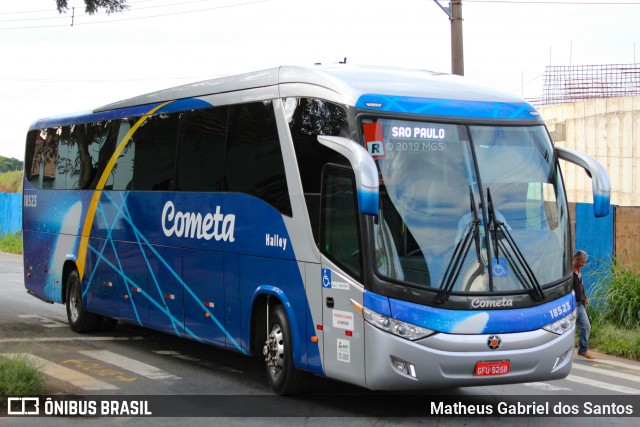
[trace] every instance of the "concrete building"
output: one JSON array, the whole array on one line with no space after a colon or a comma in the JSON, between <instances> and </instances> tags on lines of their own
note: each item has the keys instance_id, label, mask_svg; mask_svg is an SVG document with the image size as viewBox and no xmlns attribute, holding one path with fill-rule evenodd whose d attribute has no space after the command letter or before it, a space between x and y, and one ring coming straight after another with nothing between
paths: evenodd
<instances>
[{"instance_id":1,"label":"concrete building","mask_svg":"<svg viewBox=\"0 0 640 427\"><path fill-rule=\"evenodd\" d=\"M587 153L599 161L608 171L612 186L611 203L618 206L640 206L640 95L620 97L591 99L538 108L548 127L553 140L556 145L575 149ZM583 170L569 163L562 162L562 168L569 201L591 203L592 199L591 182Z\"/></svg>"}]
</instances>

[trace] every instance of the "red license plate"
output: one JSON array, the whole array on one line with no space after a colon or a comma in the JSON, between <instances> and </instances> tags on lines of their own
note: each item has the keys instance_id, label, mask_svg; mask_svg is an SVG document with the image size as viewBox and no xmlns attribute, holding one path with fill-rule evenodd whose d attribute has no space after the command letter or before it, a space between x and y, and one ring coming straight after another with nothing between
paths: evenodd
<instances>
[{"instance_id":1,"label":"red license plate","mask_svg":"<svg viewBox=\"0 0 640 427\"><path fill-rule=\"evenodd\" d=\"M475 368L475 376L491 376L504 375L508 373L510 368L510 360L504 360L502 361L495 361L477 362Z\"/></svg>"}]
</instances>

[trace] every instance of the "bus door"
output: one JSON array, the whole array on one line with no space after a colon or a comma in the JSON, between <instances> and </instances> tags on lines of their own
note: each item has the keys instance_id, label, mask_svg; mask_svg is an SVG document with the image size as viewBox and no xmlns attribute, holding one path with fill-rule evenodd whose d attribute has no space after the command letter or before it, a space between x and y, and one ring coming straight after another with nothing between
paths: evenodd
<instances>
[{"instance_id":1,"label":"bus door","mask_svg":"<svg viewBox=\"0 0 640 427\"><path fill-rule=\"evenodd\" d=\"M363 304L363 291L357 280L362 278L362 246L359 228L359 217L355 188L355 178L351 169L335 166L327 166L323 173L323 181L321 215L321 250L323 254L321 273L323 313L324 349L323 360L326 376L365 386L364 353L364 321L358 310Z\"/></svg>"}]
</instances>

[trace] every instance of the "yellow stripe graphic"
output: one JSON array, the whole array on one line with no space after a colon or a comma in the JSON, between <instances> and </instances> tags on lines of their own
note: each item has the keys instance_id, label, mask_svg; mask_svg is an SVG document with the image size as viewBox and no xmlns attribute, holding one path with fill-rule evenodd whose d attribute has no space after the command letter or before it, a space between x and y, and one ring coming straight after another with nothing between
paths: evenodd
<instances>
[{"instance_id":1,"label":"yellow stripe graphic","mask_svg":"<svg viewBox=\"0 0 640 427\"><path fill-rule=\"evenodd\" d=\"M174 101L168 101L152 109L138 120L130 129L118 144L115 150L107 164L102 174L94 192L88 209L83 228L81 240L77 260L77 264L80 280L83 278L89 239L91 230L94 220L98 204L101 197L101 193L120 155L126 146L129 140L139 127L152 115L160 109Z\"/></svg>"}]
</instances>

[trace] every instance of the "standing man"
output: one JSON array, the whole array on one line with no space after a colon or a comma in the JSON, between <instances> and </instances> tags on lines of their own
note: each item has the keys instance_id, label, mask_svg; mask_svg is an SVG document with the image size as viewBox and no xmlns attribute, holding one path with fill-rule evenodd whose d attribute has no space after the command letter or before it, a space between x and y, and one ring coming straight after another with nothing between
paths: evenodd
<instances>
[{"instance_id":1,"label":"standing man","mask_svg":"<svg viewBox=\"0 0 640 427\"><path fill-rule=\"evenodd\" d=\"M579 330L579 338L578 355L590 360L596 359L593 355L588 352L588 341L591 329L590 321L586 309L588 302L584 289L581 270L587 262L588 256L586 252L578 249L573 258L573 287L577 304L577 315L576 326Z\"/></svg>"}]
</instances>

